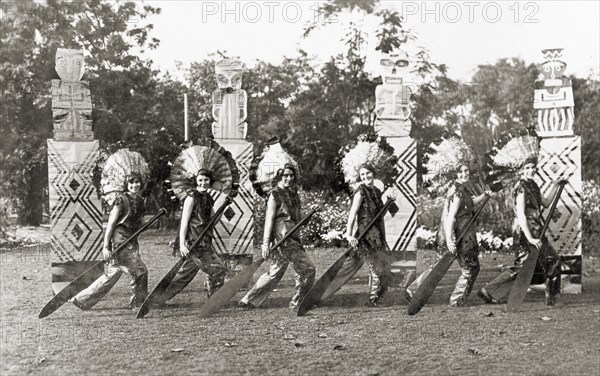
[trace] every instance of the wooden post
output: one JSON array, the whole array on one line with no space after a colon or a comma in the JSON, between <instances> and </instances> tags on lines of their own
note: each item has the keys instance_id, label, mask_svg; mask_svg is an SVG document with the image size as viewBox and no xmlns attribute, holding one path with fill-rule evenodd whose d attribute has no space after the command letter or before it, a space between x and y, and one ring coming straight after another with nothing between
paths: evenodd
<instances>
[{"instance_id":1,"label":"wooden post","mask_svg":"<svg viewBox=\"0 0 600 376\"><path fill-rule=\"evenodd\" d=\"M184 93L184 136L185 140L183 141L188 141L189 139L189 133L188 114L188 98L187 93Z\"/></svg>"}]
</instances>

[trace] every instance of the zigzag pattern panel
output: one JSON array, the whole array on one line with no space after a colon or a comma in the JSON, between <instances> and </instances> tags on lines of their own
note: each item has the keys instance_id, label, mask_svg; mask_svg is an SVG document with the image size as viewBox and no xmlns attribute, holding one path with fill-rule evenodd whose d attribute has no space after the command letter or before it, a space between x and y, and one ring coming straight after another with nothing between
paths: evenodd
<instances>
[{"instance_id":1,"label":"zigzag pattern panel","mask_svg":"<svg viewBox=\"0 0 600 376\"><path fill-rule=\"evenodd\" d=\"M215 228L214 244L219 254L253 254L254 222L254 202L255 196L253 188L249 178L249 171L253 156L253 148L252 144L243 140L232 140L218 139L219 144L231 152L236 161L240 174L240 188L238 196L235 197L233 202L225 211L220 221ZM224 195L218 193L215 199L215 207L218 207L224 199Z\"/></svg>"},{"instance_id":2,"label":"zigzag pattern panel","mask_svg":"<svg viewBox=\"0 0 600 376\"><path fill-rule=\"evenodd\" d=\"M416 142L409 137L390 137L386 140L395 148L395 154L398 158L397 167L399 173L395 180L394 186L385 190L384 195L390 195L396 197L396 204L399 208L398 212L392 214L388 212L385 217L386 231L387 239L391 250L405 253L406 266L416 268L416 235L417 221L416 198Z\"/></svg>"},{"instance_id":3,"label":"zigzag pattern panel","mask_svg":"<svg viewBox=\"0 0 600 376\"><path fill-rule=\"evenodd\" d=\"M542 192L547 192L554 182L560 179L567 179L568 183L564 188L557 206L555 218L550 224L547 234L550 242L561 255L581 255L582 250L581 197L581 139L578 137L552 138L542 139L538 168L538 176Z\"/></svg>"},{"instance_id":4,"label":"zigzag pattern panel","mask_svg":"<svg viewBox=\"0 0 600 376\"><path fill-rule=\"evenodd\" d=\"M98 141L84 142L61 142L48 139L48 165L51 241L51 247L60 262L73 261L92 260L97 259L101 251L102 241L102 213L101 204L92 182L92 175L99 146Z\"/></svg>"}]
</instances>

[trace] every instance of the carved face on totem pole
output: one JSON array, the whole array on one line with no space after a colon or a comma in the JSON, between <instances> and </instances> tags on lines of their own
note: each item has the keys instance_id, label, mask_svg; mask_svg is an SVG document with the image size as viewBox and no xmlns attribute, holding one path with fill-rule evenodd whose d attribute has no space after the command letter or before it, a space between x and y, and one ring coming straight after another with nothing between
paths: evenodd
<instances>
[{"instance_id":1,"label":"carved face on totem pole","mask_svg":"<svg viewBox=\"0 0 600 376\"><path fill-rule=\"evenodd\" d=\"M241 89L242 81L242 64L239 60L231 59L226 59L220 61L215 64L215 71L218 88L212 93L212 113L215 120L212 125L213 136L218 139L245 139L248 125L244 122L247 116L247 95L245 91Z\"/></svg>"},{"instance_id":2,"label":"carved face on totem pole","mask_svg":"<svg viewBox=\"0 0 600 376\"><path fill-rule=\"evenodd\" d=\"M58 141L85 141L93 139L92 126L92 105L89 87L87 81L80 81L84 71L84 57L83 50L63 49L58 48L55 60L55 68L61 79L52 80L52 104L54 131L54 139Z\"/></svg>"},{"instance_id":3,"label":"carved face on totem pole","mask_svg":"<svg viewBox=\"0 0 600 376\"><path fill-rule=\"evenodd\" d=\"M409 73L408 66L409 68L409 59L407 54L403 51L399 51L384 55L380 60L380 71L384 85L395 85L402 84L402 77Z\"/></svg>"},{"instance_id":4,"label":"carved face on totem pole","mask_svg":"<svg viewBox=\"0 0 600 376\"><path fill-rule=\"evenodd\" d=\"M549 49L545 50L542 50L546 61L542 65L541 72L546 80L555 79L559 79L564 76L564 72L566 69L567 64L565 62L561 61L562 57L562 49Z\"/></svg>"},{"instance_id":5,"label":"carved face on totem pole","mask_svg":"<svg viewBox=\"0 0 600 376\"><path fill-rule=\"evenodd\" d=\"M232 92L232 91L241 89L242 75L243 70L241 61L233 59L226 59L221 61L220 61L215 64L215 72L218 85L219 89L224 90L228 93Z\"/></svg>"},{"instance_id":6,"label":"carved face on totem pole","mask_svg":"<svg viewBox=\"0 0 600 376\"><path fill-rule=\"evenodd\" d=\"M56 71L61 79L68 82L77 82L82 78L84 71L84 57L83 50L66 49L58 48L56 53L55 66Z\"/></svg>"},{"instance_id":7,"label":"carved face on totem pole","mask_svg":"<svg viewBox=\"0 0 600 376\"><path fill-rule=\"evenodd\" d=\"M376 106L375 111L378 119L396 119L408 122L411 112L409 105L410 94L410 90L405 84L405 79L410 72L408 55L402 51L397 51L382 56L380 60L380 70L383 84L377 87L376 92ZM410 124L402 124L404 126Z\"/></svg>"},{"instance_id":8,"label":"carved face on totem pole","mask_svg":"<svg viewBox=\"0 0 600 376\"><path fill-rule=\"evenodd\" d=\"M541 67L541 74L544 78L536 81L536 88L534 94L534 108L538 110L538 126L537 131L542 137L547 136L569 135L572 134L574 115L573 111L574 103L571 82L564 74L567 65L562 59L562 49L548 49L542 50L545 60Z\"/></svg>"}]
</instances>

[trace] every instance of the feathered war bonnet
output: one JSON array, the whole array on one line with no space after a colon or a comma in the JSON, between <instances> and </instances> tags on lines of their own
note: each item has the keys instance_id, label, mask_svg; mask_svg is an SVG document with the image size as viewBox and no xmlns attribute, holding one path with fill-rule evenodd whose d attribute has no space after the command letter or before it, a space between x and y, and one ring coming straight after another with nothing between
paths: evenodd
<instances>
[{"instance_id":1,"label":"feathered war bonnet","mask_svg":"<svg viewBox=\"0 0 600 376\"><path fill-rule=\"evenodd\" d=\"M143 186L148 180L150 173L148 165L140 153L124 148L117 151L111 155L104 164L101 178L102 198L110 207L118 196L127 191L127 182L133 178L139 178Z\"/></svg>"},{"instance_id":2,"label":"feathered war bonnet","mask_svg":"<svg viewBox=\"0 0 600 376\"><path fill-rule=\"evenodd\" d=\"M356 139L340 150L340 161L339 166L344 176L345 183L350 187L352 191L356 190L361 184L359 172L361 167L365 167L373 172L375 178L379 179L383 183L384 188L392 185L397 174L396 164L397 158L394 154L394 148L387 141L385 137L379 136L372 132L359 135Z\"/></svg>"},{"instance_id":3,"label":"feathered war bonnet","mask_svg":"<svg viewBox=\"0 0 600 376\"><path fill-rule=\"evenodd\" d=\"M211 180L211 189L227 194L231 197L235 197L239 189L239 171L235 161L230 152L225 149L213 140L205 139L200 141L201 145L192 145L189 143L182 145L183 150L171 165L170 179L165 182L167 186L170 186L171 192L177 199L182 200L193 194L197 187L196 179L199 174L208 175Z\"/></svg>"},{"instance_id":4,"label":"feathered war bonnet","mask_svg":"<svg viewBox=\"0 0 600 376\"><path fill-rule=\"evenodd\" d=\"M504 186L511 185L514 181L519 179L519 171L525 164L530 163L537 164L540 149L539 142L539 137L534 130L522 129L514 129L503 132L496 140L494 146L485 156L486 183L495 191L499 190Z\"/></svg>"},{"instance_id":5,"label":"feathered war bonnet","mask_svg":"<svg viewBox=\"0 0 600 376\"><path fill-rule=\"evenodd\" d=\"M263 197L267 196L272 189L274 182L281 171L286 168L292 168L295 173L295 182L299 181L301 176L299 166L295 159L281 147L279 138L273 137L267 141L266 146L261 156L252 163L250 170L250 179L257 193Z\"/></svg>"},{"instance_id":6,"label":"feathered war bonnet","mask_svg":"<svg viewBox=\"0 0 600 376\"><path fill-rule=\"evenodd\" d=\"M428 189L431 193L438 193L444 190L447 185L456 178L456 174L463 165L468 166L471 171L475 168L475 158L470 148L458 135L448 133L431 143L424 155L422 165L425 171L423 178L424 187Z\"/></svg>"}]
</instances>

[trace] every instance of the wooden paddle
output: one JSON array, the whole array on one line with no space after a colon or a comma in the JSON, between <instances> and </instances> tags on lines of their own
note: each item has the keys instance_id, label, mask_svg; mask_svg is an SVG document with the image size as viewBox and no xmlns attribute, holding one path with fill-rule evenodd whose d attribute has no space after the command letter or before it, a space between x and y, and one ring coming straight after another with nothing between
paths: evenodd
<instances>
[{"instance_id":1,"label":"wooden paddle","mask_svg":"<svg viewBox=\"0 0 600 376\"><path fill-rule=\"evenodd\" d=\"M312 287L299 305L297 313L298 316L303 316L316 305L320 304L322 296L326 291L341 269L347 258L355 251L353 247L349 247L345 253L332 265L329 268ZM364 230L357 238L359 242L375 224L380 217L382 217L393 203L395 199L393 198L388 198L387 202L371 221Z\"/></svg>"},{"instance_id":2,"label":"wooden paddle","mask_svg":"<svg viewBox=\"0 0 600 376\"><path fill-rule=\"evenodd\" d=\"M443 255L443 256L433 267L415 293L410 302L407 310L409 315L413 315L419 312L428 301L435 289L446 274L456 258L456 255L448 252ZM476 220L491 197L486 194L481 204L458 237L455 244L458 244L469 230Z\"/></svg>"},{"instance_id":3,"label":"wooden paddle","mask_svg":"<svg viewBox=\"0 0 600 376\"><path fill-rule=\"evenodd\" d=\"M43 307L38 316L41 319L46 317L54 312L70 299L86 288L97 279L97 269L98 265L104 264L105 261L100 261L88 269L71 282L59 292ZM159 218L167 213L166 208L161 208L158 213L142 226L128 238L117 247L113 252L115 256L132 240L136 238L139 234L154 224Z\"/></svg>"},{"instance_id":4,"label":"wooden paddle","mask_svg":"<svg viewBox=\"0 0 600 376\"><path fill-rule=\"evenodd\" d=\"M136 318L143 318L156 303L160 302L163 294L169 286L186 259L185 257L181 257L177 262L159 282L140 307L136 315ZM221 216L227 207L229 205L234 201L230 196L226 196L225 200L212 217L197 238L189 248L192 251L205 236L218 222ZM197 258L195 257L190 258L197 264Z\"/></svg>"},{"instance_id":5,"label":"wooden paddle","mask_svg":"<svg viewBox=\"0 0 600 376\"><path fill-rule=\"evenodd\" d=\"M260 257L230 280L210 297L201 308L198 314L199 317L206 318L217 312L229 302L237 293L241 288L247 285L255 272L265 260L264 258ZM279 241L270 249L270 253L276 250L282 244L295 232L310 219L317 210L312 210L303 218Z\"/></svg>"},{"instance_id":6,"label":"wooden paddle","mask_svg":"<svg viewBox=\"0 0 600 376\"><path fill-rule=\"evenodd\" d=\"M527 293L527 289L531 283L540 251L540 248L531 245L528 255L521 268L510 291L507 304L507 312L515 312L523 302ZM559 186L552 203L542 229L538 238L542 240L552 218L564 186L567 182L563 180L559 182Z\"/></svg>"}]
</instances>

